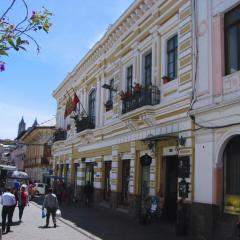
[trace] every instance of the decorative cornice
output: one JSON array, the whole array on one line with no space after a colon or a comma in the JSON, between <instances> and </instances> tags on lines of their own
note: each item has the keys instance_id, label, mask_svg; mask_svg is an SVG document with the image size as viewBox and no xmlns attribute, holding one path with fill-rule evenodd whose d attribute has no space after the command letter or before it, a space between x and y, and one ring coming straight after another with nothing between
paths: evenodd
<instances>
[{"instance_id":1,"label":"decorative cornice","mask_svg":"<svg viewBox=\"0 0 240 240\"><path fill-rule=\"evenodd\" d=\"M158 5L161 5L165 0L136 0L119 18L113 25L110 25L107 31L100 41L98 41L81 60L75 67L72 72L68 74L64 80L57 88L53 93L53 97L56 97L58 92L70 81L72 80L75 74L81 75L94 64L104 61L106 54L112 47L115 43L119 41L124 37L124 33L129 29L152 7L158 2Z\"/></svg>"}]
</instances>

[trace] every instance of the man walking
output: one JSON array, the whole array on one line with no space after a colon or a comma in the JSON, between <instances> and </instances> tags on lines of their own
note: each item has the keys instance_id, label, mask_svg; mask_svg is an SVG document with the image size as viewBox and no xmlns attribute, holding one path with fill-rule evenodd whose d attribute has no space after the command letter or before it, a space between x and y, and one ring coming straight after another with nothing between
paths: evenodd
<instances>
[{"instance_id":1,"label":"man walking","mask_svg":"<svg viewBox=\"0 0 240 240\"><path fill-rule=\"evenodd\" d=\"M2 213L2 230L3 234L5 232L6 224L6 218L8 218L6 233L10 232L10 226L12 222L12 209L16 203L16 200L14 195L10 192L10 188L6 188L6 192L2 195L1 202L2 206L3 204Z\"/></svg>"},{"instance_id":2,"label":"man walking","mask_svg":"<svg viewBox=\"0 0 240 240\"><path fill-rule=\"evenodd\" d=\"M51 188L48 189L48 194L45 196L42 208L43 211L45 207L47 210L46 223L45 227L47 228L49 224L50 213L52 215L53 225L54 223L54 228L56 228L56 211L59 207L58 201L56 196L57 195L53 194L53 189Z\"/></svg>"}]
</instances>

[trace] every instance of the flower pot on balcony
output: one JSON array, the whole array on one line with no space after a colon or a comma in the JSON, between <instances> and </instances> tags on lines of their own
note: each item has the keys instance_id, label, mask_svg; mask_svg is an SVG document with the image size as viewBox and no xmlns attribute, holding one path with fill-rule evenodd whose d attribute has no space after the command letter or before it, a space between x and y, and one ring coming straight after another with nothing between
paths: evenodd
<instances>
[{"instance_id":1,"label":"flower pot on balcony","mask_svg":"<svg viewBox=\"0 0 240 240\"><path fill-rule=\"evenodd\" d=\"M111 100L109 100L104 104L105 106L106 111L110 111L113 107L113 104Z\"/></svg>"},{"instance_id":2,"label":"flower pot on balcony","mask_svg":"<svg viewBox=\"0 0 240 240\"><path fill-rule=\"evenodd\" d=\"M171 81L171 77L170 79L168 76L164 76L162 77L163 83L164 84L165 84Z\"/></svg>"}]
</instances>

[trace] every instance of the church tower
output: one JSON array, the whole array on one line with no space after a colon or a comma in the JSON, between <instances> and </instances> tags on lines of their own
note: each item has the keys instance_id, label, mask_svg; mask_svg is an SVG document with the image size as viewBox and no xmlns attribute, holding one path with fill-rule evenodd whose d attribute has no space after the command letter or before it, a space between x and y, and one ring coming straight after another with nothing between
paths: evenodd
<instances>
[{"instance_id":1,"label":"church tower","mask_svg":"<svg viewBox=\"0 0 240 240\"><path fill-rule=\"evenodd\" d=\"M24 121L23 116L19 124L18 131L18 136L23 132L24 132L26 127L26 123Z\"/></svg>"},{"instance_id":2,"label":"church tower","mask_svg":"<svg viewBox=\"0 0 240 240\"><path fill-rule=\"evenodd\" d=\"M35 120L32 126L33 127L35 127L39 125L37 121L37 118L35 118Z\"/></svg>"}]
</instances>

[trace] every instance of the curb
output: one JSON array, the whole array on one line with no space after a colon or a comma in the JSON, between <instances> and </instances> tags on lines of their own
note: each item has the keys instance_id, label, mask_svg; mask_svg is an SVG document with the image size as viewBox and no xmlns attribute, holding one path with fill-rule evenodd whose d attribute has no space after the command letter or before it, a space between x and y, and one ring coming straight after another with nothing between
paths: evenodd
<instances>
[{"instance_id":1,"label":"curb","mask_svg":"<svg viewBox=\"0 0 240 240\"><path fill-rule=\"evenodd\" d=\"M72 228L82 234L89 238L89 239L94 240L102 240L102 239L94 235L87 231L80 228L74 226L70 224L66 221L61 218L58 218L59 221ZM29 203L31 204L41 209L41 208L37 203L33 202Z\"/></svg>"}]
</instances>

